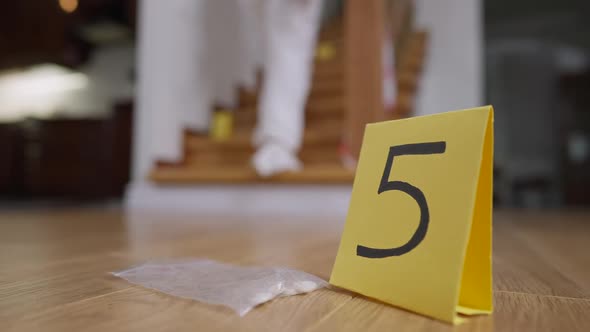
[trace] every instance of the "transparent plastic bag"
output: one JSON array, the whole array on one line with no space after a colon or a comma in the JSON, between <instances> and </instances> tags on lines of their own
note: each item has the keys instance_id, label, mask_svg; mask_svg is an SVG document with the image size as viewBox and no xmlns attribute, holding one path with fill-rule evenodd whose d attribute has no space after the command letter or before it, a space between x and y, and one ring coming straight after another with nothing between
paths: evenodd
<instances>
[{"instance_id":1,"label":"transparent plastic bag","mask_svg":"<svg viewBox=\"0 0 590 332\"><path fill-rule=\"evenodd\" d=\"M328 286L327 282L317 277L304 272L285 268L261 267L248 267L231 265L208 260L192 260L149 262L130 269L112 273L116 276L138 285L172 295L212 304L224 305L232 309L242 317L256 306L269 301L277 297L306 293Z\"/></svg>"}]
</instances>

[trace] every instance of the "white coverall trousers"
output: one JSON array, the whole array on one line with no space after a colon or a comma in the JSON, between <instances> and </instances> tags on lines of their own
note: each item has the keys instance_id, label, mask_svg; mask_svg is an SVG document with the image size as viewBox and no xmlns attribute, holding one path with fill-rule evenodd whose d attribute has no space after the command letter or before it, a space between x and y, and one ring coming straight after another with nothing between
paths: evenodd
<instances>
[{"instance_id":1,"label":"white coverall trousers","mask_svg":"<svg viewBox=\"0 0 590 332\"><path fill-rule=\"evenodd\" d=\"M142 117L149 117L150 129L139 138L150 140L151 159L179 160L182 156L182 132L184 128L206 131L209 126L211 109L214 103L233 108L237 103L237 87L253 88L257 69L263 69L263 83L258 110L259 114L253 140L257 150L252 161L259 174L266 177L278 172L297 169L301 166L296 156L302 142L304 126L304 110L310 86L313 58L322 0L142 0L140 21L138 109Z\"/></svg>"}]
</instances>

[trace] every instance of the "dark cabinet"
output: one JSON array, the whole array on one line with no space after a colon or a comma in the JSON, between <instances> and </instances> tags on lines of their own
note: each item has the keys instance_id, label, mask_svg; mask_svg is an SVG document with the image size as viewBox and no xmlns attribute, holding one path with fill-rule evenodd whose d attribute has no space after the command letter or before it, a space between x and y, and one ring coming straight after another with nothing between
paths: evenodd
<instances>
[{"instance_id":1,"label":"dark cabinet","mask_svg":"<svg viewBox=\"0 0 590 332\"><path fill-rule=\"evenodd\" d=\"M0 127L0 138L3 143L1 148L2 163L0 163L0 195L12 197L52 197L97 198L121 196L129 179L131 151L131 131L132 113L130 103L117 106L111 117L103 119L29 119Z\"/></svg>"}]
</instances>

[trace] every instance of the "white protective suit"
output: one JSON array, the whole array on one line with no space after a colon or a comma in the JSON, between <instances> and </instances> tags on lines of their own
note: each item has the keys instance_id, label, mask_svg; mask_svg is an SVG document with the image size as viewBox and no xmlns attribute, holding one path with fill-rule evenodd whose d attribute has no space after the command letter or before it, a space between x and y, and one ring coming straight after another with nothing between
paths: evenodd
<instances>
[{"instance_id":1,"label":"white protective suit","mask_svg":"<svg viewBox=\"0 0 590 332\"><path fill-rule=\"evenodd\" d=\"M139 137L150 142L151 159L178 160L182 157L182 129L187 128L199 131L208 130L212 105L220 105L231 108L237 105L237 87L254 88L257 70L262 68L264 80L258 107L259 116L253 140L257 150L252 160L254 166L260 175L267 176L286 170L295 170L301 167L296 155L301 145L304 126L304 111L310 84L314 49L320 18L322 0L145 0L141 1L138 108L142 116L149 117L150 130Z\"/></svg>"}]
</instances>

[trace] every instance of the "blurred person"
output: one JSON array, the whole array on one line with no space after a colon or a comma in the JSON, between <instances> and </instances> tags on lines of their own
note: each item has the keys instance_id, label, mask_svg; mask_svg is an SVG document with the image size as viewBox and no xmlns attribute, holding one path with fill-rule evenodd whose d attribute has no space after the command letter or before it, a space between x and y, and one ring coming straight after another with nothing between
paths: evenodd
<instances>
[{"instance_id":1,"label":"blurred person","mask_svg":"<svg viewBox=\"0 0 590 332\"><path fill-rule=\"evenodd\" d=\"M255 87L257 70L262 69L264 79L258 107L259 115L253 138L256 151L252 159L253 166L261 176L269 176L280 172L297 170L303 167L297 156L303 138L305 105L310 87L313 55L320 21L321 0L167 0L143 0L140 42L140 71L139 106L150 118L152 132L145 139L159 138L151 144L155 158L167 160L179 160L182 156L181 131L186 128L201 132L208 131L213 104L232 109L237 105L237 88L241 86L249 90Z\"/></svg>"},{"instance_id":2,"label":"blurred person","mask_svg":"<svg viewBox=\"0 0 590 332\"><path fill-rule=\"evenodd\" d=\"M254 137L254 143L257 149L252 161L254 166L260 175L267 176L280 172L301 169L301 163L297 158L297 153L301 145L303 137L305 106L311 83L312 58L317 36L322 0L264 0L266 20L263 33L265 38L264 71L265 78L259 108L259 118Z\"/></svg>"}]
</instances>

